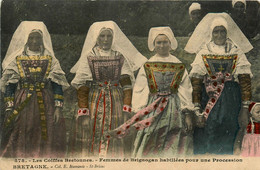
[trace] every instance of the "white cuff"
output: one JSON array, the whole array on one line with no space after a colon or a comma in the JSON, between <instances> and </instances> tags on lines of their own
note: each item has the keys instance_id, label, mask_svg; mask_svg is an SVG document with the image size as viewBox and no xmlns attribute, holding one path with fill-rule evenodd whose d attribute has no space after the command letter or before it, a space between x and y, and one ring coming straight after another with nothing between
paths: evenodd
<instances>
[{"instance_id":1,"label":"white cuff","mask_svg":"<svg viewBox=\"0 0 260 170\"><path fill-rule=\"evenodd\" d=\"M89 109L87 108L79 108L78 111L78 116L91 115L89 113Z\"/></svg>"}]
</instances>

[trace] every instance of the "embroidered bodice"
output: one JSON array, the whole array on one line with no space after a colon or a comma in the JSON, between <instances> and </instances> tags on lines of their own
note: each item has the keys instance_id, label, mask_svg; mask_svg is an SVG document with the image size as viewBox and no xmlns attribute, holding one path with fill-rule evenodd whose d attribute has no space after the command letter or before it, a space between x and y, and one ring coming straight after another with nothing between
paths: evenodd
<instances>
[{"instance_id":1,"label":"embroidered bodice","mask_svg":"<svg viewBox=\"0 0 260 170\"><path fill-rule=\"evenodd\" d=\"M209 75L211 76L215 75L220 72L224 74L226 73L233 74L234 71L236 67L237 63L237 55L236 54L232 55L202 55L204 63Z\"/></svg>"},{"instance_id":2,"label":"embroidered bodice","mask_svg":"<svg viewBox=\"0 0 260 170\"><path fill-rule=\"evenodd\" d=\"M183 76L185 68L183 63L177 63L157 62L146 62L144 66L148 82L150 93L176 93Z\"/></svg>"},{"instance_id":3,"label":"embroidered bodice","mask_svg":"<svg viewBox=\"0 0 260 170\"><path fill-rule=\"evenodd\" d=\"M50 71L52 59L52 57L48 55L44 56L40 56L40 55L35 56L19 55L21 56L17 56L16 60L18 68L19 73L21 78L21 82L24 82L33 84L37 83L44 82L48 76Z\"/></svg>"},{"instance_id":4,"label":"embroidered bodice","mask_svg":"<svg viewBox=\"0 0 260 170\"><path fill-rule=\"evenodd\" d=\"M122 55L115 52L114 53L113 51L111 56L88 56L88 60L91 72L92 72L93 81L96 82L112 81L116 81L118 82L121 75L121 70L124 62L124 58Z\"/></svg>"}]
</instances>

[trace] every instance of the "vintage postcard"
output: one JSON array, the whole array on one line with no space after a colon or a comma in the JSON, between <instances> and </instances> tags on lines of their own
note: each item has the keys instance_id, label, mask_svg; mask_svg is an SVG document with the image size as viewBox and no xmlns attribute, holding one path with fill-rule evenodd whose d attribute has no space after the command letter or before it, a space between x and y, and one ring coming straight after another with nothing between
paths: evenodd
<instances>
[{"instance_id":1,"label":"vintage postcard","mask_svg":"<svg viewBox=\"0 0 260 170\"><path fill-rule=\"evenodd\" d=\"M2 0L1 5L1 73L0 86L1 90L0 139L0 170L23 169L75 170L92 169L245 169L259 168L260 148L260 74L259 68L260 42L260 2L256 0L190 1L191 0L148 1L104 0L100 1L76 0Z\"/></svg>"}]
</instances>

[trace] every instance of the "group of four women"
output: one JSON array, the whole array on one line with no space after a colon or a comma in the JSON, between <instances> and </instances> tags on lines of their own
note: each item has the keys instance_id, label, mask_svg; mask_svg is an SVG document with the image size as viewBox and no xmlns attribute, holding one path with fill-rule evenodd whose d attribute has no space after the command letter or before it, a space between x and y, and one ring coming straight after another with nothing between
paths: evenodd
<instances>
[{"instance_id":1,"label":"group of four women","mask_svg":"<svg viewBox=\"0 0 260 170\"><path fill-rule=\"evenodd\" d=\"M227 13L209 13L199 24L185 47L186 52L198 53L192 65L192 69L189 76L183 63L169 52L177 48L177 42L172 31L169 27L155 27L150 29L148 40L149 49L157 53L148 60L140 54L120 29L114 21L95 22L89 29L83 48L80 59L70 71L77 74L70 84L77 89L78 107L76 129L72 136L72 152L80 156L122 157L131 155L135 157L170 157L174 155L182 155L211 153L216 154L232 154L235 138L239 128L238 122L243 129L248 123L248 106L251 99L251 90L250 79L252 75L249 62L244 54L252 49L252 46ZM2 142L2 156L9 157L36 157L63 156L65 143L64 122L62 121L63 89L69 86L57 59L55 58L49 33L42 22L24 21L19 26L14 34L3 63L3 73L1 81L2 90L5 94L6 112ZM140 68L136 79L133 73Z\"/></svg>"}]
</instances>

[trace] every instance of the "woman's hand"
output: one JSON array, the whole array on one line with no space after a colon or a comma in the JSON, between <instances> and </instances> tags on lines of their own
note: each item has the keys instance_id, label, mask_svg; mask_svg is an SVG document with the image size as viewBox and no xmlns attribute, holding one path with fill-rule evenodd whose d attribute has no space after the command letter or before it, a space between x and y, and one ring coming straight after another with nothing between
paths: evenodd
<instances>
[{"instance_id":1,"label":"woman's hand","mask_svg":"<svg viewBox=\"0 0 260 170\"><path fill-rule=\"evenodd\" d=\"M54 122L55 124L59 122L59 121L62 116L62 108L60 107L55 107L54 118Z\"/></svg>"},{"instance_id":2,"label":"woman's hand","mask_svg":"<svg viewBox=\"0 0 260 170\"><path fill-rule=\"evenodd\" d=\"M237 134L234 144L234 149L233 154L236 155L240 155L241 153L242 142L244 137L245 132L246 134L246 129L240 128Z\"/></svg>"},{"instance_id":3,"label":"woman's hand","mask_svg":"<svg viewBox=\"0 0 260 170\"><path fill-rule=\"evenodd\" d=\"M185 127L186 125L185 131L188 132L192 131L193 127L192 116L191 114L186 114L185 117Z\"/></svg>"},{"instance_id":4,"label":"woman's hand","mask_svg":"<svg viewBox=\"0 0 260 170\"><path fill-rule=\"evenodd\" d=\"M240 155L241 153L241 149L237 147L238 148L234 148L233 154L236 155Z\"/></svg>"},{"instance_id":5,"label":"woman's hand","mask_svg":"<svg viewBox=\"0 0 260 170\"><path fill-rule=\"evenodd\" d=\"M201 112L201 111L200 107L197 106L195 110L195 114L196 116L195 117L196 127L203 128L205 126L206 120L204 116Z\"/></svg>"},{"instance_id":6,"label":"woman's hand","mask_svg":"<svg viewBox=\"0 0 260 170\"><path fill-rule=\"evenodd\" d=\"M196 126L200 128L203 128L205 125L206 120L204 116L203 115L201 116L196 116Z\"/></svg>"},{"instance_id":7,"label":"woman's hand","mask_svg":"<svg viewBox=\"0 0 260 170\"><path fill-rule=\"evenodd\" d=\"M89 126L90 124L90 119L91 121L89 110L88 108L79 108L78 111L77 118L76 118L80 123L81 121L81 123L83 127L85 126Z\"/></svg>"},{"instance_id":8,"label":"woman's hand","mask_svg":"<svg viewBox=\"0 0 260 170\"><path fill-rule=\"evenodd\" d=\"M243 107L242 106L239 114L238 121L240 128L246 128L249 122L249 113L248 108Z\"/></svg>"},{"instance_id":9,"label":"woman's hand","mask_svg":"<svg viewBox=\"0 0 260 170\"><path fill-rule=\"evenodd\" d=\"M124 118L124 122L125 122L131 118L134 114L132 113L132 109L130 105L125 105L127 104L123 105L123 109L122 113Z\"/></svg>"},{"instance_id":10,"label":"woman's hand","mask_svg":"<svg viewBox=\"0 0 260 170\"><path fill-rule=\"evenodd\" d=\"M8 110L5 111L4 123L3 121L4 125L3 123L4 126L6 124L8 119L13 112L13 109L10 109ZM17 115L17 117L18 117L18 116Z\"/></svg>"}]
</instances>

